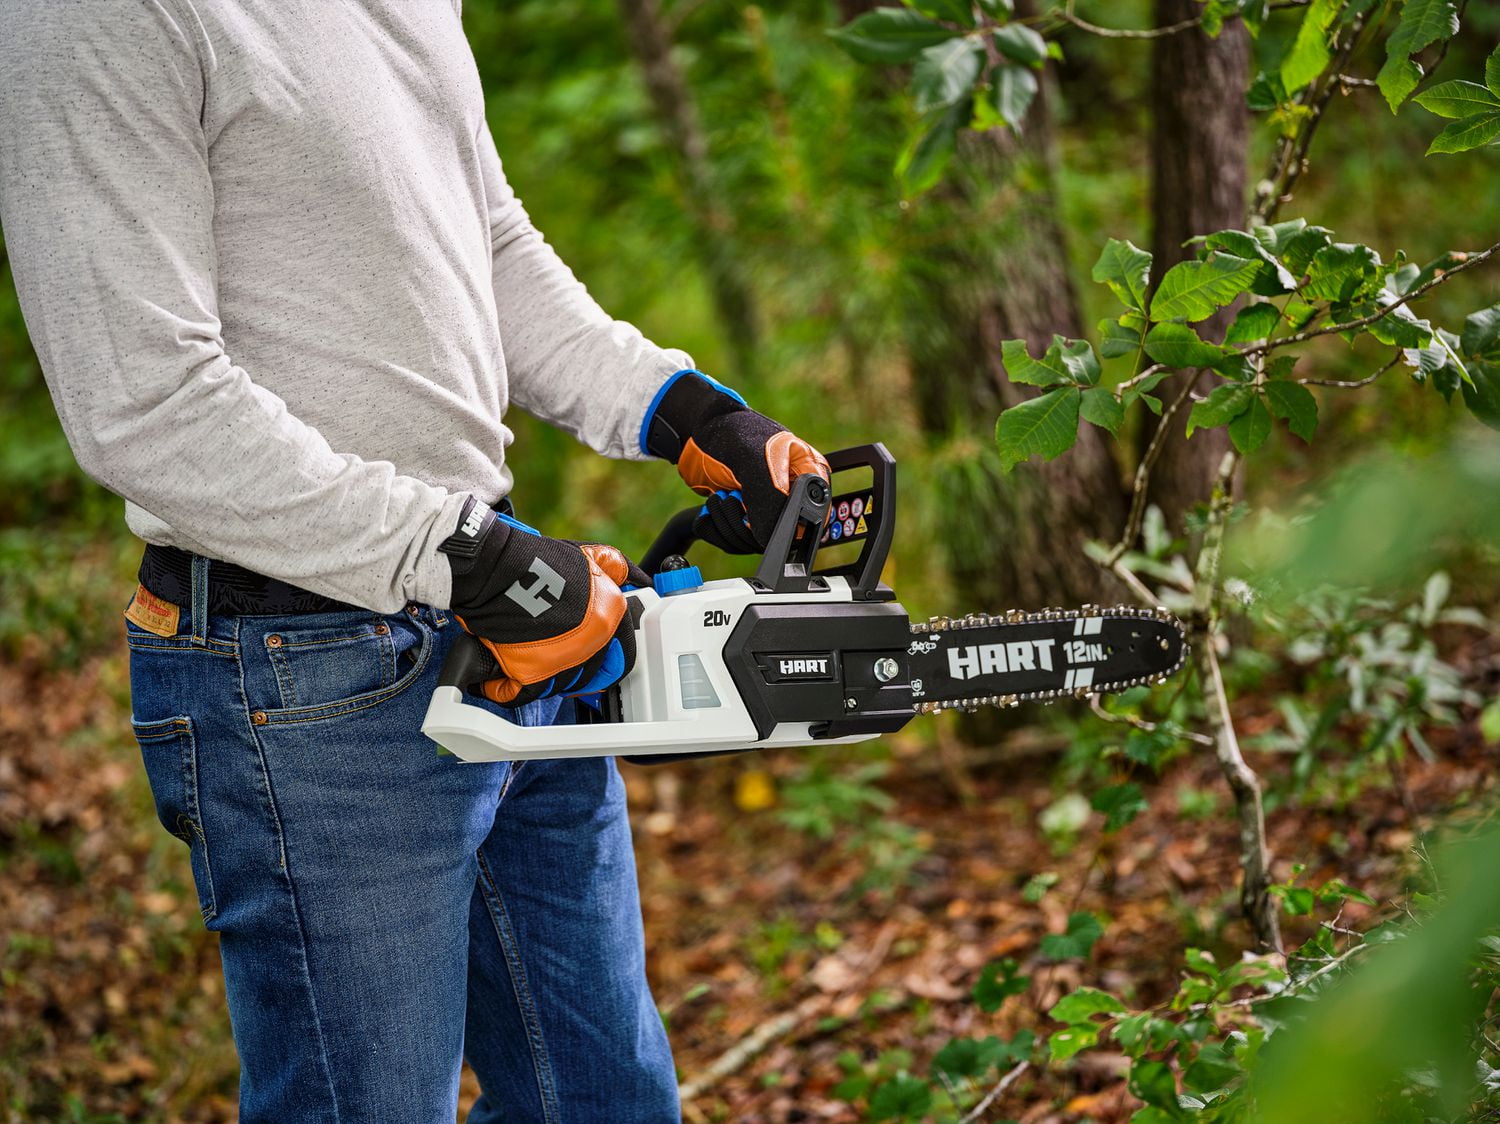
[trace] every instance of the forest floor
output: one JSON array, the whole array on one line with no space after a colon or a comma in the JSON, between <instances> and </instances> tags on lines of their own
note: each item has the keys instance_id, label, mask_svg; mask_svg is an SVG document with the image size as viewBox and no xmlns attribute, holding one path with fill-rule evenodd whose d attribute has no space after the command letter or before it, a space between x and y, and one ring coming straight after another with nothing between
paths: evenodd
<instances>
[{"instance_id":1,"label":"forest floor","mask_svg":"<svg viewBox=\"0 0 1500 1124\"><path fill-rule=\"evenodd\" d=\"M1104 836L1097 814L1069 840L1048 839L1037 817L1062 794L1053 779L1057 743L1024 729L994 748L962 750L929 734L893 742L893 761L878 786L893 800L886 810L865 809L856 847L846 825L826 840L785 825L783 791L800 766L797 754L712 760L652 769L625 766L638 848L652 984L668 1021L682 1079L698 1088L683 1106L688 1121L854 1121L860 1113L834 1095L843 1054L869 1060L894 1047L910 1051L916 1073L951 1036L1046 1031L1045 1009L1079 983L1099 984L1143 1006L1167 1000L1178 983L1183 948L1204 947L1232 960L1249 942L1236 913L1236 831L1213 761L1202 753L1181 758L1145 789L1151 806L1123 830ZM185 850L158 827L129 727L123 654L107 653L64 673L22 662L0 668L0 1114L12 1121L232 1121L237 1076L214 939L199 924ZM1415 864L1414 843L1443 812L1495 788L1497 747L1485 746L1474 723L1435 734L1436 762L1407 759L1401 784L1329 785L1323 796L1269 814L1278 878L1303 863L1310 884L1336 875L1385 904L1398 897ZM1125 1091L1125 1061L1094 1050L1071 1065L1027 1072L985 1117L1038 1124L1123 1121L1138 1104ZM1110 918L1089 962L1047 963L1037 946L1079 908ZM1033 986L990 1016L968 996L984 963L1005 955L1021 961ZM1500 642L1489 636L1451 658L1491 694L1500 664ZM1238 721L1251 734L1274 721L1250 699ZM1342 923L1364 928L1392 908L1346 910ZM1258 754L1256 765L1274 774L1285 760ZM871 824L905 824L907 833L870 832ZM1311 922L1295 918L1288 938L1306 936Z\"/></svg>"}]
</instances>

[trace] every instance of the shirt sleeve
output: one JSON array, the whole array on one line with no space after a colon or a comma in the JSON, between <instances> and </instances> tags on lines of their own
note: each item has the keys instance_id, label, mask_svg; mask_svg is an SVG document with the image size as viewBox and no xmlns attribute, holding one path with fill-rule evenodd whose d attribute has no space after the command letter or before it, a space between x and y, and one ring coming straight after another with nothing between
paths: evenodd
<instances>
[{"instance_id":1,"label":"shirt sleeve","mask_svg":"<svg viewBox=\"0 0 1500 1124\"><path fill-rule=\"evenodd\" d=\"M204 87L198 26L161 0L49 0L0 4L0 213L24 316L67 438L85 473L163 521L198 551L357 605L391 613L410 600L447 605L451 574L436 545L455 528L464 497L399 473L392 464L339 452L226 353L217 311L213 184L201 121Z\"/></svg>"},{"instance_id":2,"label":"shirt sleeve","mask_svg":"<svg viewBox=\"0 0 1500 1124\"><path fill-rule=\"evenodd\" d=\"M526 411L563 429L603 455L623 459L648 459L641 446L641 429L648 406L672 373L694 365L683 351L658 348L631 324L608 317L541 235L507 181L488 126L482 126L478 137L492 243L494 291L512 401Z\"/></svg>"}]
</instances>

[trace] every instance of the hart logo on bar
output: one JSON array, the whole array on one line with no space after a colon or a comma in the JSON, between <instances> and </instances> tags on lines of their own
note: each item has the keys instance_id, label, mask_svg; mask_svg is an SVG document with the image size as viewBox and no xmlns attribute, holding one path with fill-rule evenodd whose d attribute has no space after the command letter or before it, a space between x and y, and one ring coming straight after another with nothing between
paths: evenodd
<instances>
[{"instance_id":1,"label":"hart logo on bar","mask_svg":"<svg viewBox=\"0 0 1500 1124\"><path fill-rule=\"evenodd\" d=\"M949 672L954 679L965 680L981 675L1041 669L1052 670L1054 638L988 644L949 649L948 654Z\"/></svg>"}]
</instances>

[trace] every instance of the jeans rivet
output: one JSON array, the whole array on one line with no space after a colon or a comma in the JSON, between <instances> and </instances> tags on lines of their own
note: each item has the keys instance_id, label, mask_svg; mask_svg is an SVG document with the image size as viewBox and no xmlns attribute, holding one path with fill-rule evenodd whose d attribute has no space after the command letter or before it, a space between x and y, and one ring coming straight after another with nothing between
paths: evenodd
<instances>
[{"instance_id":1,"label":"jeans rivet","mask_svg":"<svg viewBox=\"0 0 1500 1124\"><path fill-rule=\"evenodd\" d=\"M390 630L388 625L384 623L379 623L374 626L374 634L378 636L384 636L388 634Z\"/></svg>"},{"instance_id":2,"label":"jeans rivet","mask_svg":"<svg viewBox=\"0 0 1500 1124\"><path fill-rule=\"evenodd\" d=\"M268 717L264 711L254 711L251 716L252 723L260 727L268 723Z\"/></svg>"},{"instance_id":3,"label":"jeans rivet","mask_svg":"<svg viewBox=\"0 0 1500 1124\"><path fill-rule=\"evenodd\" d=\"M409 604L406 608L407 613L413 617L418 616L420 610L416 604Z\"/></svg>"},{"instance_id":4,"label":"jeans rivet","mask_svg":"<svg viewBox=\"0 0 1500 1124\"><path fill-rule=\"evenodd\" d=\"M266 645L270 648L278 648L282 646L283 641L280 635L272 634L266 637Z\"/></svg>"}]
</instances>

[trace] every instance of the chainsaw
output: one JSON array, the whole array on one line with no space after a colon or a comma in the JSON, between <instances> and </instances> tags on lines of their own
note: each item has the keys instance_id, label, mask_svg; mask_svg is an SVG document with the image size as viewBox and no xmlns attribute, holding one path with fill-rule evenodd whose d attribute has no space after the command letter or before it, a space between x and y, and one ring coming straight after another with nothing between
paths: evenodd
<instances>
[{"instance_id":1,"label":"chainsaw","mask_svg":"<svg viewBox=\"0 0 1500 1124\"><path fill-rule=\"evenodd\" d=\"M1161 682L1180 668L1187 652L1183 626L1163 608L1097 607L943 617L914 623L880 578L895 533L896 463L882 444L872 444L829 454L833 483L814 473L798 477L754 577L706 581L685 556L693 544L697 507L677 513L640 562L654 586L626 592L636 640L636 663L626 676L579 711L578 723L538 727L518 725L477 694L480 684L500 674L492 656L473 636L460 637L444 663L422 727L424 734L461 759L470 762L620 755L642 764L742 750L858 742L902 729L916 715L1085 697ZM836 564L815 569L819 556Z\"/></svg>"}]
</instances>

